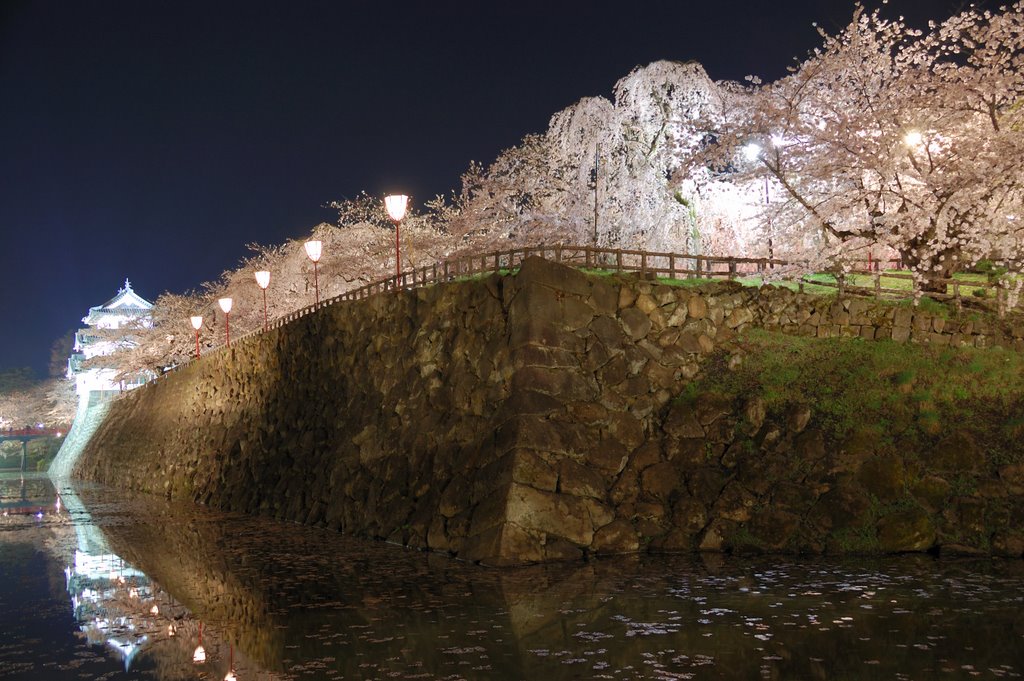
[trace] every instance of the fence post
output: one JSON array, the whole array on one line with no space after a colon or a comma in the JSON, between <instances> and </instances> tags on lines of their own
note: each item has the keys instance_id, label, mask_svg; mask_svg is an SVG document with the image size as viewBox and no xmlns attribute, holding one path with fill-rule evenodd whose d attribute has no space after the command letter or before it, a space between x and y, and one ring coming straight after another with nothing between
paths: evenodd
<instances>
[{"instance_id":1,"label":"fence post","mask_svg":"<svg viewBox=\"0 0 1024 681\"><path fill-rule=\"evenodd\" d=\"M876 300L881 298L880 274L876 268L874 275L874 286Z\"/></svg>"},{"instance_id":2,"label":"fence post","mask_svg":"<svg viewBox=\"0 0 1024 681\"><path fill-rule=\"evenodd\" d=\"M840 297L844 295L845 289L845 276L843 272L838 272L835 276L837 283L838 289L838 293Z\"/></svg>"},{"instance_id":3,"label":"fence post","mask_svg":"<svg viewBox=\"0 0 1024 681\"><path fill-rule=\"evenodd\" d=\"M735 260L730 260L728 264L729 266L729 274L728 276L729 280L733 280L736 278L737 270L737 265Z\"/></svg>"},{"instance_id":4,"label":"fence post","mask_svg":"<svg viewBox=\"0 0 1024 681\"><path fill-rule=\"evenodd\" d=\"M641 275L646 277L647 265L647 260L646 253L642 251L641 256Z\"/></svg>"},{"instance_id":5,"label":"fence post","mask_svg":"<svg viewBox=\"0 0 1024 681\"><path fill-rule=\"evenodd\" d=\"M701 278L702 270L702 257L698 255L695 259L695 278Z\"/></svg>"},{"instance_id":6,"label":"fence post","mask_svg":"<svg viewBox=\"0 0 1024 681\"><path fill-rule=\"evenodd\" d=\"M675 254L673 253L669 255L670 273L670 278L674 280L676 271L675 258Z\"/></svg>"},{"instance_id":7,"label":"fence post","mask_svg":"<svg viewBox=\"0 0 1024 681\"><path fill-rule=\"evenodd\" d=\"M622 272L623 266L623 262L622 253L621 249L616 249L616 262L617 272Z\"/></svg>"}]
</instances>

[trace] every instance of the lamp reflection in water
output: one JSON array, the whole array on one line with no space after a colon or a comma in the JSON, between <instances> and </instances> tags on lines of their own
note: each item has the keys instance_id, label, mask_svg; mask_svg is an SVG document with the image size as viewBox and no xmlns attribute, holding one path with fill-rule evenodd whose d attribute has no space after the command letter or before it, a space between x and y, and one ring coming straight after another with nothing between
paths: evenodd
<instances>
[{"instance_id":1,"label":"lamp reflection in water","mask_svg":"<svg viewBox=\"0 0 1024 681\"><path fill-rule=\"evenodd\" d=\"M198 645L193 654L193 662L196 664L203 664L206 660L206 652L202 644L202 633L203 625L200 621L199 628L199 632Z\"/></svg>"},{"instance_id":2,"label":"lamp reflection in water","mask_svg":"<svg viewBox=\"0 0 1024 681\"><path fill-rule=\"evenodd\" d=\"M223 681L237 681L237 677L235 674L233 662L233 644L229 644L229 670L225 676Z\"/></svg>"}]
</instances>

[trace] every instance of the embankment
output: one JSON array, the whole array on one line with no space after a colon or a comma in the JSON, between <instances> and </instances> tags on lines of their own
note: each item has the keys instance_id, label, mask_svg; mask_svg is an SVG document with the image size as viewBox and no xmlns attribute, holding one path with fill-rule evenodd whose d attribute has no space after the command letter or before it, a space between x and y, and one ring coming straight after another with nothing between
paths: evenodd
<instances>
[{"instance_id":1,"label":"embankment","mask_svg":"<svg viewBox=\"0 0 1024 681\"><path fill-rule=\"evenodd\" d=\"M534 257L517 273L337 304L196 363L118 400L84 451L74 473L100 482L426 548L495 565L581 558L589 553L703 549L817 552L950 550L1020 556L1024 551L1024 466L1005 429L1024 419L1018 371L999 398L978 411L976 423L924 418L889 428L876 417L883 404L864 404L863 417L873 431L836 425L833 407L822 409L803 396L766 392L767 383L715 381L715 376L742 376L749 328L765 329L813 343L900 348L919 342L922 351L959 357L982 351L1013 358L1012 371L1020 366L1017 352L953 348L1024 347L1024 326L975 315L951 319L941 313L855 299L841 301L774 288L751 289L728 283L673 287L639 279L591 276ZM845 386L844 399L856 400L857 386Z\"/></svg>"}]
</instances>

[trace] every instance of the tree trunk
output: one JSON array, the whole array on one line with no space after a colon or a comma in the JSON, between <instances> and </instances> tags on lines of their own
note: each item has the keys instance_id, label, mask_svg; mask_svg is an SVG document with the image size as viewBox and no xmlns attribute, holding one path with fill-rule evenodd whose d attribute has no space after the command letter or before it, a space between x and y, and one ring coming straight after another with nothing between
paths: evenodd
<instances>
[{"instance_id":1,"label":"tree trunk","mask_svg":"<svg viewBox=\"0 0 1024 681\"><path fill-rule=\"evenodd\" d=\"M933 293L942 294L947 294L947 285L944 280L952 278L954 274L960 270L959 260L952 257L956 254L952 251L944 252L931 259L923 261L909 249L899 251L905 267L916 273L920 276L919 285L920 291L925 294Z\"/></svg>"}]
</instances>

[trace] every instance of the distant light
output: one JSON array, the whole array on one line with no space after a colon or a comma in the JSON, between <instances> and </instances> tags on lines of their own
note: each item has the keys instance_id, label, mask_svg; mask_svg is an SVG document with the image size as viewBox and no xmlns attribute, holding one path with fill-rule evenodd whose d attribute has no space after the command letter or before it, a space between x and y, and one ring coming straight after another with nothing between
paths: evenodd
<instances>
[{"instance_id":1,"label":"distant light","mask_svg":"<svg viewBox=\"0 0 1024 681\"><path fill-rule=\"evenodd\" d=\"M322 253L322 242L319 240L312 240L305 242L305 250L308 257L312 262L316 263L320 260Z\"/></svg>"},{"instance_id":2,"label":"distant light","mask_svg":"<svg viewBox=\"0 0 1024 681\"><path fill-rule=\"evenodd\" d=\"M150 610L151 615L159 615L159 608L157 604L154 604Z\"/></svg>"},{"instance_id":3,"label":"distant light","mask_svg":"<svg viewBox=\"0 0 1024 681\"><path fill-rule=\"evenodd\" d=\"M175 624L171 623L168 626L168 636L171 637L175 636L176 632Z\"/></svg>"},{"instance_id":4,"label":"distant light","mask_svg":"<svg viewBox=\"0 0 1024 681\"><path fill-rule=\"evenodd\" d=\"M197 332L201 328L203 321L203 316L191 316L190 321L192 326Z\"/></svg>"},{"instance_id":5,"label":"distant light","mask_svg":"<svg viewBox=\"0 0 1024 681\"><path fill-rule=\"evenodd\" d=\"M237 681L237 678L233 670L229 670L227 674L225 675L224 680L225 681Z\"/></svg>"},{"instance_id":6,"label":"distant light","mask_svg":"<svg viewBox=\"0 0 1024 681\"><path fill-rule=\"evenodd\" d=\"M775 134L770 137L772 143L775 147L780 148L784 147L788 144L785 139L781 134Z\"/></svg>"},{"instance_id":7,"label":"distant light","mask_svg":"<svg viewBox=\"0 0 1024 681\"><path fill-rule=\"evenodd\" d=\"M906 145L911 147L918 146L923 142L923 136L921 132L916 130L911 130L906 133L904 137L904 142Z\"/></svg>"},{"instance_id":8,"label":"distant light","mask_svg":"<svg viewBox=\"0 0 1024 681\"><path fill-rule=\"evenodd\" d=\"M393 221L398 222L402 220L406 213L409 197L405 195L390 195L385 197L385 204L388 215Z\"/></svg>"},{"instance_id":9,"label":"distant light","mask_svg":"<svg viewBox=\"0 0 1024 681\"><path fill-rule=\"evenodd\" d=\"M44 514L40 511L39 513L38 511L35 517L38 519L42 519Z\"/></svg>"},{"instance_id":10,"label":"distant light","mask_svg":"<svg viewBox=\"0 0 1024 681\"><path fill-rule=\"evenodd\" d=\"M255 278L258 285L261 289L267 289L269 285L270 281L270 271L255 271Z\"/></svg>"},{"instance_id":11,"label":"distant light","mask_svg":"<svg viewBox=\"0 0 1024 681\"><path fill-rule=\"evenodd\" d=\"M58 431L56 434L57 439L58 438L62 437L62 432Z\"/></svg>"},{"instance_id":12,"label":"distant light","mask_svg":"<svg viewBox=\"0 0 1024 681\"><path fill-rule=\"evenodd\" d=\"M743 156L749 161L755 161L760 157L762 150L761 146L755 143L749 143L742 148Z\"/></svg>"},{"instance_id":13,"label":"distant light","mask_svg":"<svg viewBox=\"0 0 1024 681\"><path fill-rule=\"evenodd\" d=\"M193 656L193 662L197 664L205 663L206 657L206 652L202 645L199 645L195 650Z\"/></svg>"},{"instance_id":14,"label":"distant light","mask_svg":"<svg viewBox=\"0 0 1024 681\"><path fill-rule=\"evenodd\" d=\"M229 314L232 308L233 302L232 298L228 297L218 299L218 304L223 312L226 314Z\"/></svg>"}]
</instances>

